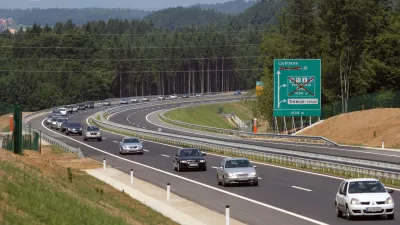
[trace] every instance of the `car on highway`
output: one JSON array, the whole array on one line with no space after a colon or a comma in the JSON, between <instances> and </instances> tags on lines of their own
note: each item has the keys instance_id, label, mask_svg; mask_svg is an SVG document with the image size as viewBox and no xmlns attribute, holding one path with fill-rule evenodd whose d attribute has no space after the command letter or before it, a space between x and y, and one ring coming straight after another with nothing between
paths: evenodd
<instances>
[{"instance_id":1,"label":"car on highway","mask_svg":"<svg viewBox=\"0 0 400 225\"><path fill-rule=\"evenodd\" d=\"M199 93L194 96L196 97L204 97L202 96L204 95Z\"/></svg>"},{"instance_id":2,"label":"car on highway","mask_svg":"<svg viewBox=\"0 0 400 225\"><path fill-rule=\"evenodd\" d=\"M206 154L201 152L199 149L193 148L182 148L177 151L173 159L173 161L174 169L179 172L182 171L190 169L196 169L202 171L206 171L207 169L207 165L206 160L205 158Z\"/></svg>"},{"instance_id":3,"label":"car on highway","mask_svg":"<svg viewBox=\"0 0 400 225\"><path fill-rule=\"evenodd\" d=\"M241 95L241 91L240 90L236 90L234 93L234 95Z\"/></svg>"},{"instance_id":4,"label":"car on highway","mask_svg":"<svg viewBox=\"0 0 400 225\"><path fill-rule=\"evenodd\" d=\"M90 125L92 126L88 126L83 129L83 140L86 141L90 139L97 139L98 141L102 141L102 135L100 130L98 126L94 126Z\"/></svg>"},{"instance_id":5,"label":"car on highway","mask_svg":"<svg viewBox=\"0 0 400 225\"><path fill-rule=\"evenodd\" d=\"M395 202L390 194L394 191L386 188L379 180L371 178L356 178L354 179L348 179L341 182L335 197L335 205L337 217L342 217L343 215L349 220L357 216L386 216L390 220L394 219L394 212Z\"/></svg>"},{"instance_id":6,"label":"car on highway","mask_svg":"<svg viewBox=\"0 0 400 225\"><path fill-rule=\"evenodd\" d=\"M55 129L57 130L61 130L61 129L63 122L68 121L68 118L58 118L56 124Z\"/></svg>"},{"instance_id":7,"label":"car on highway","mask_svg":"<svg viewBox=\"0 0 400 225\"><path fill-rule=\"evenodd\" d=\"M165 97L163 96L158 96L158 98L156 99L161 100L165 100Z\"/></svg>"},{"instance_id":8,"label":"car on highway","mask_svg":"<svg viewBox=\"0 0 400 225\"><path fill-rule=\"evenodd\" d=\"M82 124L78 122L69 122L67 126L66 133L66 135L75 134L79 134L81 137L83 133L82 128Z\"/></svg>"},{"instance_id":9,"label":"car on highway","mask_svg":"<svg viewBox=\"0 0 400 225\"><path fill-rule=\"evenodd\" d=\"M143 148L143 140L142 142L139 138L133 137L124 137L119 144L119 153L120 155L129 154L133 154L137 153L142 154L144 153Z\"/></svg>"},{"instance_id":10,"label":"car on highway","mask_svg":"<svg viewBox=\"0 0 400 225\"><path fill-rule=\"evenodd\" d=\"M65 107L68 113L73 113L73 107L70 105L69 105L65 106Z\"/></svg>"},{"instance_id":11,"label":"car on highway","mask_svg":"<svg viewBox=\"0 0 400 225\"><path fill-rule=\"evenodd\" d=\"M79 104L78 106L78 110L86 110L86 105L82 103L83 104Z\"/></svg>"},{"instance_id":12,"label":"car on highway","mask_svg":"<svg viewBox=\"0 0 400 225\"><path fill-rule=\"evenodd\" d=\"M151 100L147 97L142 97L142 102L149 102Z\"/></svg>"},{"instance_id":13,"label":"car on highway","mask_svg":"<svg viewBox=\"0 0 400 225\"><path fill-rule=\"evenodd\" d=\"M92 101L88 101L86 104L86 108L94 108L94 102Z\"/></svg>"},{"instance_id":14,"label":"car on highway","mask_svg":"<svg viewBox=\"0 0 400 225\"><path fill-rule=\"evenodd\" d=\"M131 98L130 102L133 103L137 103L140 101L136 98Z\"/></svg>"},{"instance_id":15,"label":"car on highway","mask_svg":"<svg viewBox=\"0 0 400 225\"><path fill-rule=\"evenodd\" d=\"M128 102L129 104L128 99L121 99L120 104L128 104Z\"/></svg>"},{"instance_id":16,"label":"car on highway","mask_svg":"<svg viewBox=\"0 0 400 225\"><path fill-rule=\"evenodd\" d=\"M168 97L171 99L176 99L177 97L177 95L175 94L173 94Z\"/></svg>"},{"instance_id":17,"label":"car on highway","mask_svg":"<svg viewBox=\"0 0 400 225\"><path fill-rule=\"evenodd\" d=\"M218 184L224 186L228 186L232 184L241 184L239 183L251 184L258 187L258 175L256 170L256 166L251 163L248 159L244 158L224 158L220 163L219 167L217 169L217 176Z\"/></svg>"},{"instance_id":18,"label":"car on highway","mask_svg":"<svg viewBox=\"0 0 400 225\"><path fill-rule=\"evenodd\" d=\"M78 105L72 105L72 108L73 112L77 112L78 110Z\"/></svg>"},{"instance_id":19,"label":"car on highway","mask_svg":"<svg viewBox=\"0 0 400 225\"><path fill-rule=\"evenodd\" d=\"M52 121L52 119L53 115L49 115L49 117L48 115L46 119L45 122L46 120L45 124L47 125L51 125Z\"/></svg>"},{"instance_id":20,"label":"car on highway","mask_svg":"<svg viewBox=\"0 0 400 225\"><path fill-rule=\"evenodd\" d=\"M58 111L59 109L60 115L64 116L67 116L67 112L68 113L66 108L60 108L59 107Z\"/></svg>"},{"instance_id":21,"label":"car on highway","mask_svg":"<svg viewBox=\"0 0 400 225\"><path fill-rule=\"evenodd\" d=\"M58 119L63 117L59 116L52 116L52 120L50 126L51 130L52 129L56 128L56 124Z\"/></svg>"},{"instance_id":22,"label":"car on highway","mask_svg":"<svg viewBox=\"0 0 400 225\"><path fill-rule=\"evenodd\" d=\"M189 98L189 95L186 93L185 92L182 96L182 98Z\"/></svg>"},{"instance_id":23,"label":"car on highway","mask_svg":"<svg viewBox=\"0 0 400 225\"><path fill-rule=\"evenodd\" d=\"M111 106L111 102L109 101L104 101L103 104L103 106Z\"/></svg>"},{"instance_id":24,"label":"car on highway","mask_svg":"<svg viewBox=\"0 0 400 225\"><path fill-rule=\"evenodd\" d=\"M60 128L61 132L62 132L66 131L69 123L68 119L67 121L64 121L61 126L61 130Z\"/></svg>"}]
</instances>

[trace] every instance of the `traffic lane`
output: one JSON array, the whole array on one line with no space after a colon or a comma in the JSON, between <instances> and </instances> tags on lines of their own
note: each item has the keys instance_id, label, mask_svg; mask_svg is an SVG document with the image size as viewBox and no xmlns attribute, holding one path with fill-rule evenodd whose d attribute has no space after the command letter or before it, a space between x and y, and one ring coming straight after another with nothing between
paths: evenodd
<instances>
[{"instance_id":1,"label":"traffic lane","mask_svg":"<svg viewBox=\"0 0 400 225\"><path fill-rule=\"evenodd\" d=\"M298 151L336 156L376 161L388 162L396 164L399 164L400 160L400 152L396 152L388 151L383 152L379 150L359 149L350 148L339 146L330 146L330 147L315 145L310 145L294 143L286 143L266 141L255 141L243 139L225 137L221 137L216 135L203 135L194 130L194 131L190 133L183 131L184 129L179 130L180 128L173 129L165 128L165 126L169 126L168 124L164 125L163 131L169 133L183 135L190 135L192 136L223 141L228 141L236 143L241 143L265 147L290 150L294 151ZM145 113L139 114L135 117L135 120L131 122L140 126L146 127L148 129L152 129L156 130L159 127L147 122L146 118ZM152 115L152 120L156 120L161 123L156 115ZM124 122L121 116L118 121L126 125L126 121ZM116 119L120 116L116 114L114 120L118 120Z\"/></svg>"},{"instance_id":2,"label":"traffic lane","mask_svg":"<svg viewBox=\"0 0 400 225\"><path fill-rule=\"evenodd\" d=\"M232 208L239 210L232 210L232 213L238 215L236 219L244 221L249 224L263 224L262 221L271 221L271 224L292 224L297 219L289 218L285 218L285 216L276 215L276 211L245 202L234 197L229 197L225 196L221 199L221 193L216 193L204 195L198 192L199 187L195 185L194 187L185 187L189 184L186 182L184 183L180 180L163 175L163 179L154 179L154 175L148 175L148 169L141 172L144 167L138 167L131 164L125 166L121 166L123 161L110 157L95 150L85 145L77 143L87 158L88 157L93 158L101 162L103 158L107 158L107 164L112 165L118 169L122 169L125 173L134 168L135 176L146 181L157 184L161 187L165 187L165 183L170 182L174 179L174 184L183 188L176 189L172 189L173 193L177 193L183 197L198 201L200 198L203 205L221 212L225 204L230 204ZM107 151L111 151L115 152L112 138L107 136L107 138L103 143L99 142L86 142L85 144L92 146L97 145ZM80 142L81 136L69 136L71 137L62 136L61 138L66 139L71 141L70 138ZM172 163L168 162L161 158L157 158L161 160L149 160L152 161L165 162L164 168L169 164L172 168ZM140 155L139 157L135 157L135 161L142 160L147 162L147 157L143 157ZM45 129L44 132L59 135L63 134L56 134ZM123 158L126 158L130 159L134 157L130 156L123 156ZM267 211L272 211L266 218L265 216ZM302 221L301 225L310 223ZM145 153L146 156L151 154ZM151 148L155 150L159 148ZM152 158L156 158L153 155ZM193 186L190 183L189 186ZM208 189L206 192L210 192ZM234 218L236 217L232 214Z\"/></svg>"},{"instance_id":3,"label":"traffic lane","mask_svg":"<svg viewBox=\"0 0 400 225\"><path fill-rule=\"evenodd\" d=\"M289 183L285 179L280 182L275 182L276 178L268 177L263 175L263 171L262 173L259 168L258 170L261 176L265 176L265 179L272 183L276 186L275 183L282 183L283 185L282 187L272 188L272 190L267 189L260 192L262 193L256 193L256 189L251 191L255 196L245 196L259 200L260 196L264 197L266 196L262 194L269 193L272 197L276 196L280 196L280 193L284 192L288 198L279 197L278 202L284 202L285 204L293 206L293 202L292 204L287 204L295 199L295 202L303 202L307 202L307 199L301 199L298 201L295 198L299 196L296 194L289 194L294 191L289 189L286 183ZM160 157L149 157L151 158L143 157L136 157L135 160L140 162L144 161L144 163L151 164L156 163L152 166L158 166L166 171L167 171L170 167L172 171L172 161L164 159ZM184 175L186 177L187 175L189 179L193 179L195 180L199 179L201 183L201 181L207 179L206 183L213 185L212 183L216 184L216 176L215 172L211 172L211 176L208 175L204 176L206 174L201 172L199 173L194 172L194 173L189 172ZM108 140L110 141L101 144L101 146L106 147L106 149L112 149L115 144L110 142L112 140ZM221 158L215 158L218 160L212 160L209 154L208 159L209 163L213 164L214 163L218 165ZM249 189L243 189L246 193L240 193L241 186L237 189L232 193L237 193L243 195L247 194ZM149 146L150 149L155 149L154 153L158 149L162 149L159 147L166 147L164 146L157 146L151 147ZM311 208L312 215L314 215L316 210L320 210L321 206L317 208ZM176 148L172 148L168 151L173 154L173 152L176 151ZM306 206L302 204L299 206L294 205L296 209L297 208L301 208ZM308 187L300 183L299 185L297 181L293 182L299 186ZM271 174L279 174L279 171L275 172L271 170ZM327 206L331 206L332 202L328 200ZM278 178L287 177L289 176L283 175L278 176ZM272 199L267 199L270 205ZM315 198L319 200L318 202L321 202L321 199L318 197ZM321 212L319 212L319 215L324 214ZM296 180L289 177L290 180ZM96 144L96 142L93 142L92 145ZM169 153L163 152L158 153L164 153L168 154ZM232 188L228 191L232 192ZM174 174L178 172L173 171ZM184 173L180 173L181 176ZM256 188L261 188L259 187L253 187ZM260 181L260 186L262 185ZM149 162L145 162L149 160Z\"/></svg>"}]
</instances>

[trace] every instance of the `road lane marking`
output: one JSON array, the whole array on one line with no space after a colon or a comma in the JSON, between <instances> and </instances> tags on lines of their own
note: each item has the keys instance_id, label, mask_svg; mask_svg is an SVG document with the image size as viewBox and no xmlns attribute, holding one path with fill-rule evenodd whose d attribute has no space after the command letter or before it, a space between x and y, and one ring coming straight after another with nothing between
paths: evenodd
<instances>
[{"instance_id":1,"label":"road lane marking","mask_svg":"<svg viewBox=\"0 0 400 225\"><path fill-rule=\"evenodd\" d=\"M170 156L162 154L161 155L162 156L167 157L171 157Z\"/></svg>"},{"instance_id":2,"label":"road lane marking","mask_svg":"<svg viewBox=\"0 0 400 225\"><path fill-rule=\"evenodd\" d=\"M145 164L130 160L97 148L67 136L63 136L66 138L81 144L87 147L100 152L108 155L112 157L144 167L170 176L184 180L188 182L214 190L243 200L262 206L268 208L305 220L319 225L329 225L322 222L290 211L273 206L250 198L245 197L241 195L237 194L215 187L199 182L194 180L165 171ZM56 132L51 130L44 125L44 119L42 122L42 126L49 131L58 135L61 135ZM86 123L89 124L88 120L91 117L87 117Z\"/></svg>"},{"instance_id":3,"label":"road lane marking","mask_svg":"<svg viewBox=\"0 0 400 225\"><path fill-rule=\"evenodd\" d=\"M219 169L219 167L218 167L213 166L210 168Z\"/></svg>"},{"instance_id":4,"label":"road lane marking","mask_svg":"<svg viewBox=\"0 0 400 225\"><path fill-rule=\"evenodd\" d=\"M310 192L313 190L308 189L295 186L290 186L296 189L298 189Z\"/></svg>"},{"instance_id":5,"label":"road lane marking","mask_svg":"<svg viewBox=\"0 0 400 225\"><path fill-rule=\"evenodd\" d=\"M143 149L143 151L147 152L151 152L149 150L145 149Z\"/></svg>"},{"instance_id":6,"label":"road lane marking","mask_svg":"<svg viewBox=\"0 0 400 225\"><path fill-rule=\"evenodd\" d=\"M260 177L257 178L260 180L262 180L262 178Z\"/></svg>"},{"instance_id":7,"label":"road lane marking","mask_svg":"<svg viewBox=\"0 0 400 225\"><path fill-rule=\"evenodd\" d=\"M114 143L118 143L118 141L113 141Z\"/></svg>"}]
</instances>

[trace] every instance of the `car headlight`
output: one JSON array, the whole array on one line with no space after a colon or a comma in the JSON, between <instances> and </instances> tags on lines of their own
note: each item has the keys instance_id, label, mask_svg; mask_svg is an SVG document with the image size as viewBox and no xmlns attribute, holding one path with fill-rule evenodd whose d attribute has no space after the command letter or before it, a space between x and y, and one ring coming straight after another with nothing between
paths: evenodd
<instances>
[{"instance_id":1,"label":"car headlight","mask_svg":"<svg viewBox=\"0 0 400 225\"><path fill-rule=\"evenodd\" d=\"M68 128L69 131L71 131L71 128Z\"/></svg>"},{"instance_id":2,"label":"car headlight","mask_svg":"<svg viewBox=\"0 0 400 225\"><path fill-rule=\"evenodd\" d=\"M256 172L252 172L251 171L250 176L256 176Z\"/></svg>"},{"instance_id":3,"label":"car headlight","mask_svg":"<svg viewBox=\"0 0 400 225\"><path fill-rule=\"evenodd\" d=\"M356 205L360 205L361 204L359 200L355 198L352 198L350 202L350 204Z\"/></svg>"},{"instance_id":4,"label":"car headlight","mask_svg":"<svg viewBox=\"0 0 400 225\"><path fill-rule=\"evenodd\" d=\"M393 204L394 202L394 200L390 197L388 197L385 202L385 204Z\"/></svg>"},{"instance_id":5,"label":"car headlight","mask_svg":"<svg viewBox=\"0 0 400 225\"><path fill-rule=\"evenodd\" d=\"M234 174L230 172L227 173L229 177L235 176L234 175Z\"/></svg>"},{"instance_id":6,"label":"car headlight","mask_svg":"<svg viewBox=\"0 0 400 225\"><path fill-rule=\"evenodd\" d=\"M201 163L204 163L206 161L204 160L200 160Z\"/></svg>"},{"instance_id":7,"label":"car headlight","mask_svg":"<svg viewBox=\"0 0 400 225\"><path fill-rule=\"evenodd\" d=\"M187 160L180 160L180 163L187 163Z\"/></svg>"}]
</instances>

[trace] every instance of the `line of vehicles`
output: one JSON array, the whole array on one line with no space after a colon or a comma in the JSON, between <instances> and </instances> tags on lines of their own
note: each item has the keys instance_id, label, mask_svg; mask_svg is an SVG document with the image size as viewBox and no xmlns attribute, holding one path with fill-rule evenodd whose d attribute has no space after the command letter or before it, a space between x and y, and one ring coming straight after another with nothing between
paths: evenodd
<instances>
[{"instance_id":1,"label":"line of vehicles","mask_svg":"<svg viewBox=\"0 0 400 225\"><path fill-rule=\"evenodd\" d=\"M94 108L94 102L90 101L88 101L88 102L76 104L63 106L53 110L52 114L56 116L66 116L69 114L73 114L73 113L78 111L79 110L85 110L88 108Z\"/></svg>"},{"instance_id":2,"label":"line of vehicles","mask_svg":"<svg viewBox=\"0 0 400 225\"><path fill-rule=\"evenodd\" d=\"M134 98L128 99L130 98L124 98L120 100L120 104L125 104L143 102L149 102L150 100L150 98L145 96L141 98ZM154 98L154 100L160 100L173 99L177 99L178 97L178 95L174 94L167 96L159 96ZM180 96L182 98L189 98L189 94L185 93ZM192 95L195 97L203 97L204 95L199 93Z\"/></svg>"}]
</instances>

